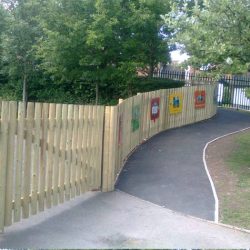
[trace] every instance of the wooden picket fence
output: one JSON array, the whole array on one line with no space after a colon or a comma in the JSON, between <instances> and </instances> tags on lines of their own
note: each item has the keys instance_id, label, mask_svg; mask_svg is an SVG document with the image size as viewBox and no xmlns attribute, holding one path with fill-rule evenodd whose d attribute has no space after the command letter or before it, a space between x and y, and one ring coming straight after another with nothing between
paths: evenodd
<instances>
[{"instance_id":1,"label":"wooden picket fence","mask_svg":"<svg viewBox=\"0 0 250 250\"><path fill-rule=\"evenodd\" d=\"M185 125L210 118L216 113L217 106L214 99L216 85L204 85L193 87L186 87L178 89L162 90L140 94L125 100L116 106L90 106L38 103L29 103L25 108L23 103L9 102L4 101L0 103L0 230L16 222L70 199L85 192L95 190L110 191L114 189L115 182L127 158L136 147L146 139L164 130ZM182 111L172 115L169 108L171 95L177 93L182 96ZM206 105L202 108L195 108L194 92L198 90L206 91ZM159 118L152 120L150 118L152 98L159 98Z\"/></svg>"},{"instance_id":2,"label":"wooden picket fence","mask_svg":"<svg viewBox=\"0 0 250 250\"><path fill-rule=\"evenodd\" d=\"M102 142L103 132L104 106L86 106L39 103L28 103L26 113L23 103L9 102L2 102L1 107L1 135L0 140L1 144L0 171L0 230L5 226L9 226L14 222L18 222L22 218L26 218L52 206L70 199L87 191L100 189L101 182Z\"/></svg>"}]
</instances>

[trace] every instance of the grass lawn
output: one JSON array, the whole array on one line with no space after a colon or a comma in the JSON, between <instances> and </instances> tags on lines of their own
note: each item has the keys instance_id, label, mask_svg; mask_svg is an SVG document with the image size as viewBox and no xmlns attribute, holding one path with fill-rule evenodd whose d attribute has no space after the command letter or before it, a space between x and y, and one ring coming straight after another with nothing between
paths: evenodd
<instances>
[{"instance_id":1,"label":"grass lawn","mask_svg":"<svg viewBox=\"0 0 250 250\"><path fill-rule=\"evenodd\" d=\"M223 216L223 223L229 224L245 228L250 230L250 132L246 133L237 135L235 142L235 147L233 151L230 155L226 160L228 166L235 176L237 180L234 192L225 198L221 201L221 205Z\"/></svg>"}]
</instances>

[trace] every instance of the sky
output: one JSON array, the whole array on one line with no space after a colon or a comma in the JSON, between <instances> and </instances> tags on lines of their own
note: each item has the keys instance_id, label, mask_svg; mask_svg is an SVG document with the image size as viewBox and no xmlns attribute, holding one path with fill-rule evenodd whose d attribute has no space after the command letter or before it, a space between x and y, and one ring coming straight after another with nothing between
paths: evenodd
<instances>
[{"instance_id":1,"label":"sky","mask_svg":"<svg viewBox=\"0 0 250 250\"><path fill-rule=\"evenodd\" d=\"M178 63L181 63L190 57L185 53L183 54L180 53L180 50L174 50L176 51L172 51L171 54L170 52L172 61L178 61Z\"/></svg>"}]
</instances>

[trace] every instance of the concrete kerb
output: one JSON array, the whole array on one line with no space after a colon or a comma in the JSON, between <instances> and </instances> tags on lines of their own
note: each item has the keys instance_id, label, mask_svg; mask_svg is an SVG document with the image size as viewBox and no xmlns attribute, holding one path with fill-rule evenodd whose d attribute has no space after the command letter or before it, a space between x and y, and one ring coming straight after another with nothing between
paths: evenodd
<instances>
[{"instance_id":1,"label":"concrete kerb","mask_svg":"<svg viewBox=\"0 0 250 250\"><path fill-rule=\"evenodd\" d=\"M217 194L215 187L215 186L212 179L207 166L206 157L206 151L208 146L214 142L231 135L239 133L247 130L250 129L250 127L249 127L229 133L222 136L220 136L208 142L205 146L203 150L203 161L206 172L208 176L208 178L210 182L213 193L213 194L215 201L215 207L214 218L215 223L219 224L224 225L224 224L219 223L219 202ZM242 229L240 228L236 228L242 230L245 232L250 232L249 230ZM235 227L228 225L226 225L233 229L235 228L237 227Z\"/></svg>"}]
</instances>

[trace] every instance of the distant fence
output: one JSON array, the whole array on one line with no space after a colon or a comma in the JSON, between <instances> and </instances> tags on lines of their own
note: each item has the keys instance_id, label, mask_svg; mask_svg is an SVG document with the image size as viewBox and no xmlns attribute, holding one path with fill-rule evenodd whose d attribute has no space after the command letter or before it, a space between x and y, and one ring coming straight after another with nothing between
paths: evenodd
<instances>
[{"instance_id":1,"label":"distant fence","mask_svg":"<svg viewBox=\"0 0 250 250\"><path fill-rule=\"evenodd\" d=\"M134 148L148 138L164 130L177 127L210 118L216 113L216 85L197 86L143 93L125 100L116 106L83 106L79 105L28 103L26 113L23 103L9 102L2 101L0 108L0 230L13 223L70 199L85 192L93 190L112 191L117 177L125 161Z\"/></svg>"},{"instance_id":2,"label":"distant fence","mask_svg":"<svg viewBox=\"0 0 250 250\"><path fill-rule=\"evenodd\" d=\"M186 86L194 85L213 84L215 81L215 79L209 76L205 76L204 74L198 73L192 73L184 70L178 71L168 70L170 71L158 71L154 72L153 77L158 78L164 78L176 80L181 80L186 82Z\"/></svg>"},{"instance_id":3,"label":"distant fence","mask_svg":"<svg viewBox=\"0 0 250 250\"><path fill-rule=\"evenodd\" d=\"M177 80L182 80L186 82L185 86L192 86L204 84L213 84L214 82L218 82L218 94L217 100L218 106L247 110L250 110L250 75L222 75L219 79L215 80L212 76L205 76L203 72L193 73L182 71L178 71L168 70L166 71L160 71L154 72L154 78L165 78Z\"/></svg>"}]
</instances>

